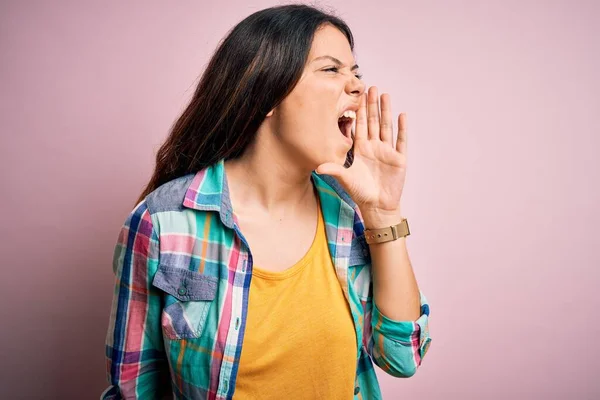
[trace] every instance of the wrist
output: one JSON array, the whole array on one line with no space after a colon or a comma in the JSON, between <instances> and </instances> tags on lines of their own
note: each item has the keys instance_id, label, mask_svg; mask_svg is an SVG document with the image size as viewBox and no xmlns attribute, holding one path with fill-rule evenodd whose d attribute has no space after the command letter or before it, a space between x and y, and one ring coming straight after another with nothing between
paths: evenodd
<instances>
[{"instance_id":1,"label":"wrist","mask_svg":"<svg viewBox=\"0 0 600 400\"><path fill-rule=\"evenodd\" d=\"M365 229L375 229L392 226L397 224L401 222L404 218L400 209L395 210L369 210L363 213L361 212L363 218Z\"/></svg>"},{"instance_id":2,"label":"wrist","mask_svg":"<svg viewBox=\"0 0 600 400\"><path fill-rule=\"evenodd\" d=\"M367 244L371 245L376 244L389 242L404 238L410 234L410 229L408 223L406 219L402 219L399 223L378 228L366 228L364 232L365 237Z\"/></svg>"}]
</instances>

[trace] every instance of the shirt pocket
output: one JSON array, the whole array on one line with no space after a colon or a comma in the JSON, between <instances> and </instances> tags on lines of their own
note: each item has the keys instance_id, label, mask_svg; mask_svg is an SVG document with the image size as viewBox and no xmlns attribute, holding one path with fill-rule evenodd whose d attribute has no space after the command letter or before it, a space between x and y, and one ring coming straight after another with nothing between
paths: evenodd
<instances>
[{"instance_id":1,"label":"shirt pocket","mask_svg":"<svg viewBox=\"0 0 600 400\"><path fill-rule=\"evenodd\" d=\"M161 265L153 279L152 285L165 292L164 299L164 305L161 317L161 323L163 334L172 340L189 339L199 338L203 332L209 309L216 295L218 284L218 278L181 268Z\"/></svg>"}]
</instances>

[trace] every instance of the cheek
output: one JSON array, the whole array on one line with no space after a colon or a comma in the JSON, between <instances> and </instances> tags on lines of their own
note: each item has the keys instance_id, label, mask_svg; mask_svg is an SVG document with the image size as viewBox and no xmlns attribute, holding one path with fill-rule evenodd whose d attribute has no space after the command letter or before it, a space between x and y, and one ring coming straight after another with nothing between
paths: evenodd
<instances>
[{"instance_id":1,"label":"cheek","mask_svg":"<svg viewBox=\"0 0 600 400\"><path fill-rule=\"evenodd\" d=\"M284 130L287 142L301 150L310 149L313 153L317 147L328 154L336 139L335 134L339 132L336 122L336 113L339 108L340 88L333 82L321 82L296 88L287 100L284 109L285 117Z\"/></svg>"},{"instance_id":2,"label":"cheek","mask_svg":"<svg viewBox=\"0 0 600 400\"><path fill-rule=\"evenodd\" d=\"M328 101L321 97L316 97L312 100L303 102L289 120L293 122L291 128L299 131L298 133L302 132L303 137L309 137L313 138L319 136L324 137L324 130L330 130L333 126L332 116L335 112L332 113L331 109L335 110Z\"/></svg>"},{"instance_id":3,"label":"cheek","mask_svg":"<svg viewBox=\"0 0 600 400\"><path fill-rule=\"evenodd\" d=\"M340 85L335 83L334 81L320 81L307 86L303 89L299 98L301 100L303 108L313 113L326 114L331 117L331 113L336 111L341 94L340 89Z\"/></svg>"},{"instance_id":4,"label":"cheek","mask_svg":"<svg viewBox=\"0 0 600 400\"><path fill-rule=\"evenodd\" d=\"M335 127L336 114L339 107L338 104L338 99L332 91L324 91L322 90L320 94L315 96L311 102L305 114L307 119L312 125L318 126L322 129L329 129Z\"/></svg>"}]
</instances>

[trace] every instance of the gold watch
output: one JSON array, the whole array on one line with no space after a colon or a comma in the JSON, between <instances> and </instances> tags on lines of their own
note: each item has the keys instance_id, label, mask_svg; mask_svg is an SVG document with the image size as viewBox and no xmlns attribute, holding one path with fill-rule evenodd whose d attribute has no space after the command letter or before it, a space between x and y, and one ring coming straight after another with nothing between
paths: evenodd
<instances>
[{"instance_id":1,"label":"gold watch","mask_svg":"<svg viewBox=\"0 0 600 400\"><path fill-rule=\"evenodd\" d=\"M403 237L410 235L410 232L407 220L405 217L400 223L396 225L383 228L375 229L366 229L364 232L367 244L381 243L391 241Z\"/></svg>"}]
</instances>

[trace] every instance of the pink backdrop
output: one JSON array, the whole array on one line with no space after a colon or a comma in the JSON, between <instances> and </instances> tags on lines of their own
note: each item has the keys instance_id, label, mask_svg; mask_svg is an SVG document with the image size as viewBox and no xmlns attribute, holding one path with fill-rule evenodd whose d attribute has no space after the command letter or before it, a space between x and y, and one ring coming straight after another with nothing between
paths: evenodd
<instances>
[{"instance_id":1,"label":"pink backdrop","mask_svg":"<svg viewBox=\"0 0 600 400\"><path fill-rule=\"evenodd\" d=\"M600 181L599 140L600 3L592 1L372 1L329 1L349 23L357 38L357 58L367 81L392 94L395 112L407 111L409 126L409 173L403 204L413 232L408 244L417 276L432 305L431 323L432 345L420 371L412 379L400 380L380 374L385 399L591 399L600 396L599 296L597 290L600 279ZM0 101L2 201L2 362L0 399L96 399L105 386L103 345L113 284L111 257L118 230L151 172L155 152L192 92L196 80L218 41L232 25L255 10L276 4L270 1L191 2L17 1L0 5Z\"/></svg>"}]
</instances>

